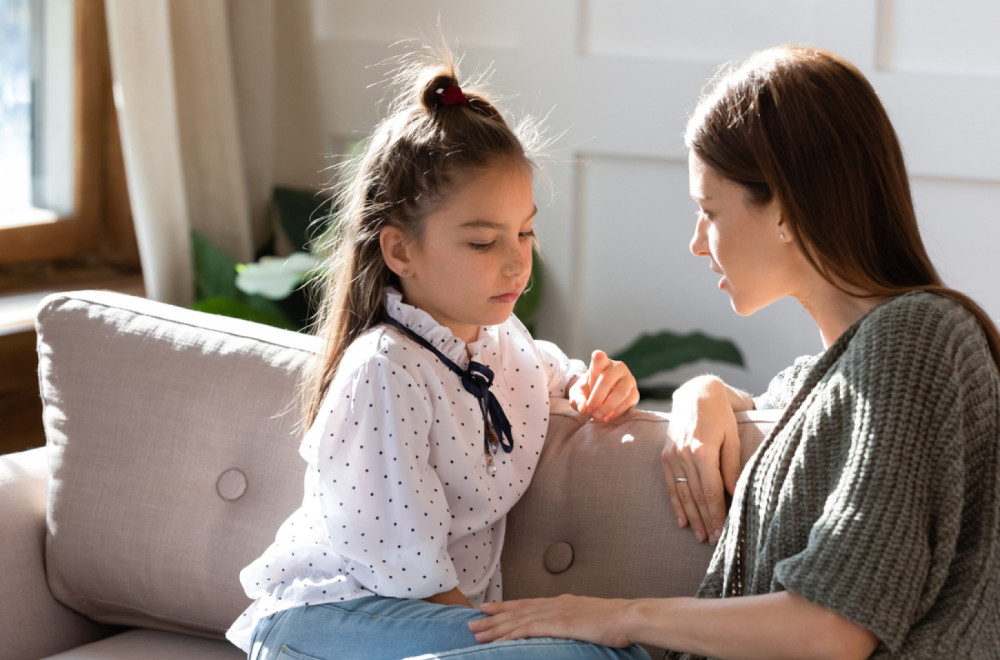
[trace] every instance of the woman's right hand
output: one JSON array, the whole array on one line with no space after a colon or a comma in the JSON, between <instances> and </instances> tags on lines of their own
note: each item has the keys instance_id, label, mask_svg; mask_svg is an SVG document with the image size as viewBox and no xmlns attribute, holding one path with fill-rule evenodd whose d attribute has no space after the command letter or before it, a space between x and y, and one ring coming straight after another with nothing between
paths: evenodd
<instances>
[{"instance_id":1,"label":"woman's right hand","mask_svg":"<svg viewBox=\"0 0 1000 660\"><path fill-rule=\"evenodd\" d=\"M753 402L749 396L730 387L715 376L699 376L685 383L673 395L670 431L661 455L668 494L680 527L690 526L699 542L707 541L717 543L726 515L725 493L734 491L740 471L740 443L734 412L752 408Z\"/></svg>"}]
</instances>

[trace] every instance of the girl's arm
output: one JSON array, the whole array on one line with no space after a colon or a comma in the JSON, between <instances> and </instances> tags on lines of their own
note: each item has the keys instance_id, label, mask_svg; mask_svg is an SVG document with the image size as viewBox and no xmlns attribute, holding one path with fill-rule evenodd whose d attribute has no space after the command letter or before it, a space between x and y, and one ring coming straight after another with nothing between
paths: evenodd
<instances>
[{"instance_id":1,"label":"girl's arm","mask_svg":"<svg viewBox=\"0 0 1000 660\"><path fill-rule=\"evenodd\" d=\"M716 376L708 375L693 378L677 389L673 396L671 429L661 455L669 497L680 527L690 525L697 539L714 543L718 540L726 516L725 493L733 493L740 471L740 445L735 413L753 409L754 402L751 396L726 384Z\"/></svg>"},{"instance_id":2,"label":"girl's arm","mask_svg":"<svg viewBox=\"0 0 1000 660\"><path fill-rule=\"evenodd\" d=\"M572 596L484 604L481 609L492 616L471 622L470 627L480 643L543 636L571 638L617 647L643 643L695 654L728 659L830 658L835 659L867 658L876 648L879 640L869 630L828 609L812 603L790 591L762 595L717 599L679 598L627 600L610 600Z\"/></svg>"},{"instance_id":3,"label":"girl's arm","mask_svg":"<svg viewBox=\"0 0 1000 660\"><path fill-rule=\"evenodd\" d=\"M472 606L470 602L460 590L456 587L446 592L444 592L422 599L428 602L436 604L449 605L461 605L472 608Z\"/></svg>"}]
</instances>

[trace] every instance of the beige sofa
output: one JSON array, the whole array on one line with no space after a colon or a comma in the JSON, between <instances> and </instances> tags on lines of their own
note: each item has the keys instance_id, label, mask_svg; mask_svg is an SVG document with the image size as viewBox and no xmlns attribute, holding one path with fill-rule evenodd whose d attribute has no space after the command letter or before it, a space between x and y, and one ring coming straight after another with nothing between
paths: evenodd
<instances>
[{"instance_id":1,"label":"beige sofa","mask_svg":"<svg viewBox=\"0 0 1000 660\"><path fill-rule=\"evenodd\" d=\"M247 604L237 573L269 543L275 529L300 501L303 469L297 450L295 409L290 405L297 376L316 343L310 337L113 293L79 292L48 297L38 312L38 345L47 447L0 457L0 620L5 625L0 656L13 659L239 658L242 654L223 639L223 632ZM567 592L608 596L666 596L694 592L711 551L676 526L666 495L658 455L670 423L664 414L635 411L615 425L593 423L573 412L564 401L554 401L547 444L532 487L511 515L503 559L507 597L552 595ZM749 452L775 418L757 412L741 420L740 433Z\"/></svg>"}]
</instances>

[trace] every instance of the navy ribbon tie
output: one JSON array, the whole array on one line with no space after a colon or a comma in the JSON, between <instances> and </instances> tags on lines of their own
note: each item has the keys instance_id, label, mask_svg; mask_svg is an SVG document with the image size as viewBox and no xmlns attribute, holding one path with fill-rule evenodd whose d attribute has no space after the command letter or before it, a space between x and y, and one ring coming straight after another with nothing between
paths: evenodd
<instances>
[{"instance_id":1,"label":"navy ribbon tie","mask_svg":"<svg viewBox=\"0 0 1000 660\"><path fill-rule=\"evenodd\" d=\"M500 447L508 454L512 451L513 445L511 426L497 398L490 390L493 381L494 375L491 369L485 365L470 360L468 370L462 371L455 364L455 370L460 374L464 388L477 398L485 421L492 430ZM485 451L490 452L490 437L487 433Z\"/></svg>"},{"instance_id":2,"label":"navy ribbon tie","mask_svg":"<svg viewBox=\"0 0 1000 660\"><path fill-rule=\"evenodd\" d=\"M386 315L385 322L398 328L423 347L431 351L442 363L459 376L465 389L477 399L487 428L491 430L496 442L505 453L509 453L513 450L512 428L499 401L490 389L494 378L494 372L486 365L470 360L468 369L463 369L437 349L428 341L406 326ZM491 434L487 432L484 439L486 455L492 457Z\"/></svg>"}]
</instances>

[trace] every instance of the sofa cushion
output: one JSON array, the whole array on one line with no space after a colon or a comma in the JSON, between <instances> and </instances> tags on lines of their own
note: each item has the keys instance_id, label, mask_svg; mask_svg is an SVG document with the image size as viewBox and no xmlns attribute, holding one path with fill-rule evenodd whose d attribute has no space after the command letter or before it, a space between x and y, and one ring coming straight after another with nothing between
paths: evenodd
<instances>
[{"instance_id":1,"label":"sofa cushion","mask_svg":"<svg viewBox=\"0 0 1000 660\"><path fill-rule=\"evenodd\" d=\"M48 657L44 660L171 660L195 658L199 660L245 660L246 654L225 640L217 640L198 638L189 635L146 629L136 629L119 634Z\"/></svg>"},{"instance_id":2,"label":"sofa cushion","mask_svg":"<svg viewBox=\"0 0 1000 660\"><path fill-rule=\"evenodd\" d=\"M219 636L249 603L237 579L238 572L270 543L279 524L301 502L303 465L297 451L295 394L299 371L316 345L311 337L113 293L81 292L48 297L38 312L39 369L50 470L47 519L46 570L52 593L64 604L98 621Z\"/></svg>"}]
</instances>

